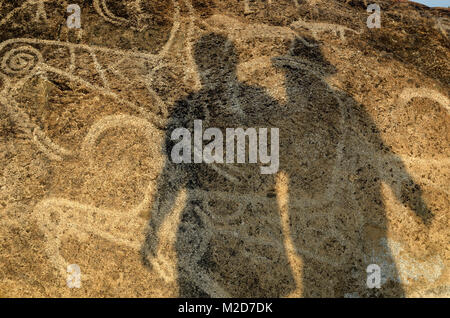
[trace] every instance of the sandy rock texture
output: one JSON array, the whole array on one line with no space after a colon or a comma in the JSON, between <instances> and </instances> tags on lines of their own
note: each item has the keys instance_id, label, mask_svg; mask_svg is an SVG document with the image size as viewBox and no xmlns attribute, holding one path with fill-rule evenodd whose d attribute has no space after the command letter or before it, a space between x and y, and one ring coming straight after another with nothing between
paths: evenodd
<instances>
[{"instance_id":1,"label":"sandy rock texture","mask_svg":"<svg viewBox=\"0 0 450 318\"><path fill-rule=\"evenodd\" d=\"M449 9L432 9L417 4L380 0L381 28L367 28L367 2L356 0L167 0L163 1L61 0L0 1L0 297L450 297L450 194L450 113L449 92L450 74ZM260 174L260 163L173 163L170 155L176 141L171 140L171 131L182 126L192 130L194 120L202 120L204 128L279 128L279 169L274 174ZM81 29L67 27L67 6L76 2L81 10ZM369 288L367 268L372 263L380 268L380 288ZM67 270L74 263L81 269L81 288L69 288L75 273Z\"/></svg>"}]
</instances>

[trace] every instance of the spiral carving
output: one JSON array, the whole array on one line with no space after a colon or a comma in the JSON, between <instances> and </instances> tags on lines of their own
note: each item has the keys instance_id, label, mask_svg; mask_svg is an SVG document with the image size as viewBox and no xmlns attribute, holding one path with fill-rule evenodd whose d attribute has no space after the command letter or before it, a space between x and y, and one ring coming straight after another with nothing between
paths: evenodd
<instances>
[{"instance_id":1,"label":"spiral carving","mask_svg":"<svg viewBox=\"0 0 450 318\"><path fill-rule=\"evenodd\" d=\"M2 59L1 64L1 71L6 74L10 76L19 76L23 75L28 74L37 68L38 64L42 61L42 56L40 52L36 49L30 46L22 46L10 50L5 53Z\"/></svg>"}]
</instances>

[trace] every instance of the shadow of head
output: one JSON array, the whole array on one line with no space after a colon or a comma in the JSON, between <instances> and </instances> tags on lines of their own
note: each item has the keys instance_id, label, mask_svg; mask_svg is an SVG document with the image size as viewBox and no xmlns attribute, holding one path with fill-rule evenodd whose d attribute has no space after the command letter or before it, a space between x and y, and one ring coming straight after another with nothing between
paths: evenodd
<instances>
[{"instance_id":1,"label":"shadow of head","mask_svg":"<svg viewBox=\"0 0 450 318\"><path fill-rule=\"evenodd\" d=\"M235 74L238 62L238 55L235 47L232 41L225 36L217 33L210 33L203 36L195 43L194 50L194 58L196 62L198 72L203 85L207 84L210 85L223 82L225 78Z\"/></svg>"},{"instance_id":2,"label":"shadow of head","mask_svg":"<svg viewBox=\"0 0 450 318\"><path fill-rule=\"evenodd\" d=\"M389 145L385 143L376 123L364 105L359 104L352 95L336 88L328 83L327 78L337 73L338 69L327 60L320 47L313 39L296 38L292 44L288 54L272 59L274 66L282 69L285 74L285 86L289 102L289 115L296 115L295 119L299 130L310 131L311 140L306 139L305 134L299 134L296 138L297 142L302 144L305 149L310 145L321 145L321 149L329 149L326 147L336 146L335 140L342 137L334 133L350 129L355 133L339 141L349 144L346 150L347 159L361 158L359 148L371 153L373 158L390 157L393 162L399 162L400 166L391 177L387 177L385 181L394 186L398 198L415 213L425 225L430 225L434 215L423 199L421 190L406 170L401 159L395 155ZM367 175L361 178L361 187L367 189L367 185L362 184L374 179L379 180L376 169L370 169ZM311 155L310 162L319 163L318 158L327 157L319 152L315 153L313 148L310 152L306 152L305 157ZM373 182L374 196L372 200L365 200L368 202L376 200L380 195L380 182ZM348 113L348 119L340 122L343 112ZM305 173L313 171L311 164ZM371 158L366 158L367 163L371 162Z\"/></svg>"},{"instance_id":3,"label":"shadow of head","mask_svg":"<svg viewBox=\"0 0 450 318\"><path fill-rule=\"evenodd\" d=\"M318 42L311 38L295 38L292 43L289 51L286 55L273 58L272 61L275 67L283 68L287 72L296 73L298 77L300 70L310 71L310 73L315 73L320 76L326 77L327 75L331 75L337 72L336 68L326 59Z\"/></svg>"}]
</instances>

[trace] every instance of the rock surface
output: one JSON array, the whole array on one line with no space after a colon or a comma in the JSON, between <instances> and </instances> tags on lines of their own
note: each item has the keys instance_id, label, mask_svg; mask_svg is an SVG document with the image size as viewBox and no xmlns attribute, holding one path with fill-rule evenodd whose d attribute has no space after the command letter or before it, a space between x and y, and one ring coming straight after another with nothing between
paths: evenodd
<instances>
[{"instance_id":1,"label":"rock surface","mask_svg":"<svg viewBox=\"0 0 450 318\"><path fill-rule=\"evenodd\" d=\"M449 94L450 72L449 9L430 9L419 4L380 0L381 28L367 28L367 2L356 0L262 0L76 1L81 9L81 29L67 27L67 0L0 1L0 276L0 297L175 297L260 296L283 297L450 297L450 196L450 113ZM203 120L203 128L279 128L279 170L273 174L260 174L260 164L173 164L170 158L172 130L179 127L191 128L194 120ZM69 288L67 266L76 263L81 271L81 288ZM381 272L380 288L368 288L368 265L377 264Z\"/></svg>"}]
</instances>

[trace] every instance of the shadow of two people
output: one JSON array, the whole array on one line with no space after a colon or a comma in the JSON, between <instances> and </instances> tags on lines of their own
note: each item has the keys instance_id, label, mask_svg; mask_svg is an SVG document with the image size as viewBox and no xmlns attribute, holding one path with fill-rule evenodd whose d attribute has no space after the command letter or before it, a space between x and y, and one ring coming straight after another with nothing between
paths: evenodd
<instances>
[{"instance_id":1,"label":"shadow of two people","mask_svg":"<svg viewBox=\"0 0 450 318\"><path fill-rule=\"evenodd\" d=\"M420 189L408 174L401 161L383 141L375 124L368 113L349 95L330 86L324 79L337 71L324 58L317 44L308 45L303 41L295 41L289 55L273 59L274 66L284 68L287 105L281 105L260 87L247 85L237 80L238 54L232 42L222 35L212 33L202 37L195 45L194 55L203 87L175 103L170 112L164 148L169 155L176 141L171 139L173 130L183 126L193 131L193 120L203 120L204 124L224 130L229 127L280 127L279 149L280 165L278 174L262 174L256 164L173 163L169 156L158 179L156 197L141 254L144 263L152 269L161 241L160 228L174 207L181 190L185 189L186 196L179 215L175 244L176 258L176 277L181 297L231 296L236 297L279 297L291 294L309 297L339 297L356 292L361 296L389 296L400 297L404 295L392 255L386 242L387 223L381 190L382 181L389 185L399 200L411 209L428 224L433 216L422 199ZM366 267L375 261L369 257L375 253L383 256L382 272L387 278L380 289L368 289L366 285ZM283 223L279 188L284 186L288 220ZM293 266L292 256L301 259L301 266ZM294 250L285 247L288 241L292 242Z\"/></svg>"}]
</instances>

